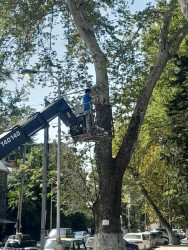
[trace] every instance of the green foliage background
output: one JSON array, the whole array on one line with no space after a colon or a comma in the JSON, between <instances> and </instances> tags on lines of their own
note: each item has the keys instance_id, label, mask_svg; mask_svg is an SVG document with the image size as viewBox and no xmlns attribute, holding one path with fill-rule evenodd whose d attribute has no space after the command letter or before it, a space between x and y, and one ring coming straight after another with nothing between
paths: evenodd
<instances>
[{"instance_id":1,"label":"green foliage background","mask_svg":"<svg viewBox=\"0 0 188 250\"><path fill-rule=\"evenodd\" d=\"M61 82L62 94L68 91L83 89L92 85L94 81L92 59L75 26L65 1L43 1L23 0L17 1L7 0L0 4L1 13L0 22L0 78L1 82L0 91L0 131L3 132L5 128L10 127L33 111L23 103L27 100L26 88L10 92L5 84L6 80L14 78L13 72L19 73L22 69L32 64L33 69L49 71L46 75L32 76L26 85L33 87L35 78L37 84L52 86L58 77ZM186 38L175 58L169 62L152 96L139 139L129 169L125 175L122 198L122 209L126 218L127 208L127 193L131 194L131 216L133 228L144 227L142 215L147 214L148 224L155 221L156 217L147 201L141 196L139 183L143 184L165 217L171 216L171 222L176 226L185 227L188 223L188 219L185 212L188 208L187 185L187 77L185 69L187 61L187 41ZM110 1L97 1L83 1L87 8L87 16L94 30L100 46L107 57L107 61L111 103L113 107L116 137L113 142L113 152L115 156L121 144L122 136L127 128L140 91L157 55L158 41L162 15L166 9L166 1L158 1L155 9L150 3L145 10L132 15L128 7L129 2L120 0ZM63 162L62 167L64 173L62 177L62 207L64 214L80 212L88 213L88 206L92 207L98 194L97 177L95 166L95 160L86 153L90 145L86 145L84 149L77 154L67 153L62 155ZM29 221L39 223L41 201L42 147L35 147L28 152L25 170L24 207L23 208L24 218L28 218L27 228L34 225L29 225ZM20 168L12 173L9 183L9 207L16 212L19 189ZM173 34L186 22L177 5L170 28L171 40L176 39ZM55 184L56 149L52 145L49 162L49 179ZM50 182L48 182L48 207L51 195L55 204L55 186L51 194ZM81 97L78 93L77 98L67 100L72 104L80 102ZM91 171L85 170L88 165L87 161L91 161ZM58 71L56 78L52 77L52 71ZM167 177L169 177L169 184L167 187ZM167 205L170 198L170 207ZM32 209L35 213L34 219ZM136 216L140 218L137 222Z\"/></svg>"}]
</instances>

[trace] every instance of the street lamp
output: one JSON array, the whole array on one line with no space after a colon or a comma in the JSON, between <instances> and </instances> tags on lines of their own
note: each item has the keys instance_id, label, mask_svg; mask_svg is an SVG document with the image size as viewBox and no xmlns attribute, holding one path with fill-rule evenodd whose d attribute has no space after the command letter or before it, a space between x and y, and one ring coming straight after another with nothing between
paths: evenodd
<instances>
[{"instance_id":1,"label":"street lamp","mask_svg":"<svg viewBox=\"0 0 188 250\"><path fill-rule=\"evenodd\" d=\"M57 159L57 216L56 224L57 234L56 242L54 245L54 250L61 250L62 248L61 242L60 239L60 203L61 199L60 190L60 177L61 157L61 121L59 117L58 118L58 140ZM45 226L46 204L47 182L46 177L47 161L45 160L46 158L46 154L44 151L44 159L43 174L44 172L43 179L43 184L44 190L42 197L42 198L46 201L42 202L43 207L42 205L41 226L41 241L40 250L44 250L45 230ZM42 73L60 73L58 72L38 71L29 69L25 69L20 72L24 75L27 76L31 74ZM58 98L60 98L60 81L58 81ZM46 139L43 140L46 141ZM45 186L44 184L45 182Z\"/></svg>"},{"instance_id":2,"label":"street lamp","mask_svg":"<svg viewBox=\"0 0 188 250\"><path fill-rule=\"evenodd\" d=\"M45 235L46 217L46 206L47 188L47 175L48 157L48 146L49 134L49 130L47 126L44 130L44 141L43 158L43 177L42 194L42 203L41 220L41 236L40 249L42 250L44 249L45 239ZM45 102L45 107L48 105L50 105L45 96L44 100Z\"/></svg>"},{"instance_id":3,"label":"street lamp","mask_svg":"<svg viewBox=\"0 0 188 250\"><path fill-rule=\"evenodd\" d=\"M30 74L34 74L38 73L38 71L29 69L25 69L21 71L21 75L22 74L25 76L29 76Z\"/></svg>"},{"instance_id":4,"label":"street lamp","mask_svg":"<svg viewBox=\"0 0 188 250\"><path fill-rule=\"evenodd\" d=\"M56 250L61 250L62 248L62 246L60 238L60 207L61 195L60 190L60 178L61 168L60 170L61 164L61 121L59 117L58 118L58 144L57 161L57 209L56 222L57 232L56 243L54 245L53 249ZM60 83L58 80L58 98L60 98Z\"/></svg>"},{"instance_id":5,"label":"street lamp","mask_svg":"<svg viewBox=\"0 0 188 250\"><path fill-rule=\"evenodd\" d=\"M40 71L29 69L25 69L21 71L21 74L25 75L23 76L28 76L32 74L43 73L59 73L59 71L56 72L56 71L51 72L53 71Z\"/></svg>"},{"instance_id":6,"label":"street lamp","mask_svg":"<svg viewBox=\"0 0 188 250\"><path fill-rule=\"evenodd\" d=\"M45 236L46 216L46 206L47 188L47 167L48 161L47 163L48 155L48 131L49 133L48 128L47 126L44 130L44 141L43 160L43 176L42 195L42 199L41 218L41 229L40 246L40 250L44 250ZM29 76L29 75L38 73L38 71L29 69L25 69L20 72L25 76ZM49 103L46 98L44 98L45 104L46 107Z\"/></svg>"},{"instance_id":7,"label":"street lamp","mask_svg":"<svg viewBox=\"0 0 188 250\"><path fill-rule=\"evenodd\" d=\"M23 76L28 76L32 74L43 73L60 73L58 72L44 71L40 71L29 69L25 69L21 71L21 74L25 75Z\"/></svg>"}]
</instances>

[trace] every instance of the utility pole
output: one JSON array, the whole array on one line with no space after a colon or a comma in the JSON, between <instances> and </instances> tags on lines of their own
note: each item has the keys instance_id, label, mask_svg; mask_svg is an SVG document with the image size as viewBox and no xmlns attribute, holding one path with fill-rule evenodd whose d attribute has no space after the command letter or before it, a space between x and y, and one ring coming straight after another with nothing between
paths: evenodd
<instances>
[{"instance_id":1,"label":"utility pole","mask_svg":"<svg viewBox=\"0 0 188 250\"><path fill-rule=\"evenodd\" d=\"M43 159L43 178L42 195L42 201L41 218L41 229L40 246L40 250L44 250L45 238L46 217L47 212L46 209L47 189L47 174L48 156L48 142L49 132L48 125L44 130L44 142ZM48 102L45 96L44 102L45 100L45 107L49 104L49 100Z\"/></svg>"},{"instance_id":2,"label":"utility pole","mask_svg":"<svg viewBox=\"0 0 188 250\"><path fill-rule=\"evenodd\" d=\"M168 196L168 211L169 223L170 227L171 225L171 219L170 206L170 200L169 187L169 176L167 176L167 182Z\"/></svg>"},{"instance_id":3,"label":"utility pole","mask_svg":"<svg viewBox=\"0 0 188 250\"><path fill-rule=\"evenodd\" d=\"M18 207L17 220L16 229L16 233L20 233L21 231L21 226L22 228L21 223L22 206L23 192L23 187L24 173L22 169L21 174L21 180L20 189L19 202Z\"/></svg>"},{"instance_id":4,"label":"utility pole","mask_svg":"<svg viewBox=\"0 0 188 250\"><path fill-rule=\"evenodd\" d=\"M128 232L130 232L131 223L130 222L130 207L131 203L130 194L128 193L127 203L128 207Z\"/></svg>"},{"instance_id":5,"label":"utility pole","mask_svg":"<svg viewBox=\"0 0 188 250\"><path fill-rule=\"evenodd\" d=\"M62 246L60 238L60 212L61 194L60 182L61 164L61 121L59 117L58 118L58 140L57 157L57 208L56 227L57 231L56 242L54 245L54 250L62 250ZM60 81L58 81L58 98L60 98Z\"/></svg>"},{"instance_id":6,"label":"utility pole","mask_svg":"<svg viewBox=\"0 0 188 250\"><path fill-rule=\"evenodd\" d=\"M52 181L50 181L51 189L51 198L50 211L50 231L52 228L52 222L53 208L53 204L52 195L53 185Z\"/></svg>"},{"instance_id":7,"label":"utility pole","mask_svg":"<svg viewBox=\"0 0 188 250\"><path fill-rule=\"evenodd\" d=\"M21 225L21 220L22 208L23 192L23 186L24 176L24 172L25 171L21 170L21 180L20 189L19 202L18 207L17 218L16 229L16 233L20 233L21 231L22 226ZM25 164L26 150L26 144L24 144L23 160L23 164Z\"/></svg>"}]
</instances>

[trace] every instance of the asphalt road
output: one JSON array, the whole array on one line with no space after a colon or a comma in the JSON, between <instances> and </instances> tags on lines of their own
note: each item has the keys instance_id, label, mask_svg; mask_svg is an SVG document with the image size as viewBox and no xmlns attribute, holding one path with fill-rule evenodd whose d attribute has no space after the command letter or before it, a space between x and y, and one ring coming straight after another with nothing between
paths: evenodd
<instances>
[{"instance_id":1,"label":"asphalt road","mask_svg":"<svg viewBox=\"0 0 188 250\"><path fill-rule=\"evenodd\" d=\"M181 245L177 246L167 245L169 246L161 246L154 249L159 250L188 250L188 239L184 239L182 240L181 241Z\"/></svg>"},{"instance_id":2,"label":"asphalt road","mask_svg":"<svg viewBox=\"0 0 188 250\"><path fill-rule=\"evenodd\" d=\"M169 246L161 246L154 249L158 250L156 249L161 250L188 250L188 245L173 246L167 245Z\"/></svg>"}]
</instances>

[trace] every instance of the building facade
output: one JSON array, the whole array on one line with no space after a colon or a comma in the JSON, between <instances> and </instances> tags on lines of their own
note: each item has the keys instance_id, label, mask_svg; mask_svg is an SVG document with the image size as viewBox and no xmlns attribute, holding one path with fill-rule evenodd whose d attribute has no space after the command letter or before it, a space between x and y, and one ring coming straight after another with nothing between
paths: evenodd
<instances>
[{"instance_id":1,"label":"building facade","mask_svg":"<svg viewBox=\"0 0 188 250\"><path fill-rule=\"evenodd\" d=\"M9 173L10 173L8 169L3 161L0 161L0 238L1 240L4 236L5 229L6 215L6 208L7 190L7 177Z\"/></svg>"},{"instance_id":2,"label":"building facade","mask_svg":"<svg viewBox=\"0 0 188 250\"><path fill-rule=\"evenodd\" d=\"M0 162L0 219L6 219L6 205L7 189L7 176L9 173L9 171L5 164L1 160Z\"/></svg>"}]
</instances>

